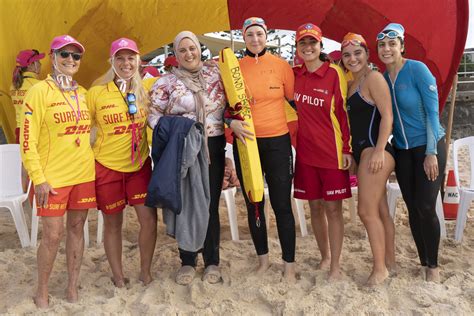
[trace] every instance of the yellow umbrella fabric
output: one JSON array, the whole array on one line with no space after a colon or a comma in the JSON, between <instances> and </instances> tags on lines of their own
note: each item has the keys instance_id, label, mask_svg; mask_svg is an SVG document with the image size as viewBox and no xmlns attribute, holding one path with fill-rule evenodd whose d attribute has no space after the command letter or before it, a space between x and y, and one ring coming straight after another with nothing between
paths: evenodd
<instances>
[{"instance_id":1,"label":"yellow umbrella fabric","mask_svg":"<svg viewBox=\"0 0 474 316\"><path fill-rule=\"evenodd\" d=\"M34 48L48 53L51 40L57 35L68 34L79 40L85 47L86 51L81 64L81 68L76 78L81 85L88 88L94 79L107 70L108 66L107 60L111 41L121 37L128 37L135 40L143 54L171 42L177 33L185 29L200 34L230 29L227 1L222 0L90 0L0 0L0 67L0 114L1 124L9 142L14 140L15 117L13 108L8 94L16 55L20 50ZM41 79L50 71L51 67L48 58L44 58Z\"/></svg>"}]
</instances>

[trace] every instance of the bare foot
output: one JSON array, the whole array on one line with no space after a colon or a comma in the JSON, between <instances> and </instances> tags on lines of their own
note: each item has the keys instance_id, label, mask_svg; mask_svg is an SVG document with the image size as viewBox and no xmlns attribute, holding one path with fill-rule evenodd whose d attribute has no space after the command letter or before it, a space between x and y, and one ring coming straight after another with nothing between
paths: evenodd
<instances>
[{"instance_id":1,"label":"bare foot","mask_svg":"<svg viewBox=\"0 0 474 316\"><path fill-rule=\"evenodd\" d=\"M37 308L44 309L49 308L49 299L48 294L41 296L37 293L37 294L33 299L34 302L37 307Z\"/></svg>"},{"instance_id":2,"label":"bare foot","mask_svg":"<svg viewBox=\"0 0 474 316\"><path fill-rule=\"evenodd\" d=\"M288 283L292 284L296 283L296 273L295 268L296 264L294 262L288 263L290 262L284 262L284 278Z\"/></svg>"},{"instance_id":3,"label":"bare foot","mask_svg":"<svg viewBox=\"0 0 474 316\"><path fill-rule=\"evenodd\" d=\"M149 284L153 281L153 279L150 273L145 273L147 274L141 273L140 274L139 279L143 284L145 286Z\"/></svg>"},{"instance_id":4,"label":"bare foot","mask_svg":"<svg viewBox=\"0 0 474 316\"><path fill-rule=\"evenodd\" d=\"M431 282L440 283L440 271L438 267L434 268L426 268L426 280L427 282Z\"/></svg>"},{"instance_id":5,"label":"bare foot","mask_svg":"<svg viewBox=\"0 0 474 316\"><path fill-rule=\"evenodd\" d=\"M384 282L384 281L389 275L389 273L387 269L386 268L381 271L372 271L372 272L367 281L367 285L369 286L373 286L378 285Z\"/></svg>"},{"instance_id":6,"label":"bare foot","mask_svg":"<svg viewBox=\"0 0 474 316\"><path fill-rule=\"evenodd\" d=\"M259 264L255 272L256 275L260 275L267 271L270 268L271 264L270 265L268 254L264 254L266 255L262 255L258 256L259 260Z\"/></svg>"},{"instance_id":7,"label":"bare foot","mask_svg":"<svg viewBox=\"0 0 474 316\"><path fill-rule=\"evenodd\" d=\"M327 277L328 282L333 283L331 282L336 282L342 280L343 276L343 274L339 267L338 269L331 269L328 274L328 279Z\"/></svg>"},{"instance_id":8,"label":"bare foot","mask_svg":"<svg viewBox=\"0 0 474 316\"><path fill-rule=\"evenodd\" d=\"M78 300L78 292L77 287L68 287L66 291L66 300L70 303L76 303Z\"/></svg>"},{"instance_id":9,"label":"bare foot","mask_svg":"<svg viewBox=\"0 0 474 316\"><path fill-rule=\"evenodd\" d=\"M321 270L325 270L329 268L330 267L330 263L331 259L329 258L323 258L318 265L318 268L317 269Z\"/></svg>"},{"instance_id":10,"label":"bare foot","mask_svg":"<svg viewBox=\"0 0 474 316\"><path fill-rule=\"evenodd\" d=\"M386 266L390 276L394 276L398 275L399 271L399 266L395 263L397 262L392 262L394 263L386 263Z\"/></svg>"},{"instance_id":11,"label":"bare foot","mask_svg":"<svg viewBox=\"0 0 474 316\"><path fill-rule=\"evenodd\" d=\"M117 280L113 278L115 277L111 277L111 281L113 282L114 286L118 288L122 288L129 284L130 282L131 281L127 278L124 278Z\"/></svg>"}]
</instances>

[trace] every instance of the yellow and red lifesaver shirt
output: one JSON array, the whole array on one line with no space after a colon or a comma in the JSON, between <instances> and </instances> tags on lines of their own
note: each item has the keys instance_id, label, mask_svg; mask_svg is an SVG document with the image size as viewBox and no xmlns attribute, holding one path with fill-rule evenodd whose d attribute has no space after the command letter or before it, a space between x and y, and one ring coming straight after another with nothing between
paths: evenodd
<instances>
[{"instance_id":1,"label":"yellow and red lifesaver shirt","mask_svg":"<svg viewBox=\"0 0 474 316\"><path fill-rule=\"evenodd\" d=\"M336 65L326 62L315 72L309 72L304 64L294 67L295 81L294 99L297 108L299 125L297 139L298 147L297 158L305 164L321 168L334 169L342 169L343 165L342 153L348 154L352 152L348 117L346 107L347 85L343 71Z\"/></svg>"},{"instance_id":2,"label":"yellow and red lifesaver shirt","mask_svg":"<svg viewBox=\"0 0 474 316\"><path fill-rule=\"evenodd\" d=\"M25 98L21 115L20 145L23 163L35 186L46 181L54 188L58 188L88 182L95 180L94 156L90 144L90 133L91 125L90 114L86 102L86 90L80 86L76 91L80 108L78 121L78 108L74 91L66 91L62 93L49 74L46 79L34 85L28 92ZM73 108L69 107L68 102Z\"/></svg>"},{"instance_id":3,"label":"yellow and red lifesaver shirt","mask_svg":"<svg viewBox=\"0 0 474 316\"><path fill-rule=\"evenodd\" d=\"M258 137L271 137L280 136L289 132L288 128L285 109L285 97L288 101L293 99L294 77L291 66L284 60L267 52L265 54L256 58L247 55L239 61L244 80L251 99L250 103L256 135Z\"/></svg>"},{"instance_id":4,"label":"yellow and red lifesaver shirt","mask_svg":"<svg viewBox=\"0 0 474 316\"><path fill-rule=\"evenodd\" d=\"M94 155L96 160L101 164L106 167L113 170L123 172L134 172L140 170L140 162L144 163L149 154L149 149L147 141L146 130L147 113L145 109L141 107L134 116L134 123L128 113L128 106L122 94L112 80L109 84L95 86L89 89L87 97L87 101L91 114L92 124L97 127L97 131L96 140L93 146ZM135 124L136 131L139 138L138 151L140 158L136 155L132 163L132 124Z\"/></svg>"},{"instance_id":5,"label":"yellow and red lifesaver shirt","mask_svg":"<svg viewBox=\"0 0 474 316\"><path fill-rule=\"evenodd\" d=\"M10 94L12 101L15 110L17 127L19 128L21 124L21 115L23 102L27 92L32 86L41 80L36 79L36 74L32 72L24 72L23 74L24 78L22 86L16 90L12 84L10 90Z\"/></svg>"}]
</instances>

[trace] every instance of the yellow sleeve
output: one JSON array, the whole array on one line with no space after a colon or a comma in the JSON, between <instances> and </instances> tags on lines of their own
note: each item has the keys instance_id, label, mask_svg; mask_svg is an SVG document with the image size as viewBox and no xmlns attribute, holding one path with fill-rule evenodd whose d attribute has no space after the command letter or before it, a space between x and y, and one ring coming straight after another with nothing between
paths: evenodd
<instances>
[{"instance_id":1,"label":"yellow sleeve","mask_svg":"<svg viewBox=\"0 0 474 316\"><path fill-rule=\"evenodd\" d=\"M144 88L147 93L149 93L152 87L159 77L155 77L151 78L143 79L142 82Z\"/></svg>"},{"instance_id":2,"label":"yellow sleeve","mask_svg":"<svg viewBox=\"0 0 474 316\"><path fill-rule=\"evenodd\" d=\"M91 87L88 92L87 90L86 97L86 103L90 114L91 126L94 126L96 121L95 117L96 113L96 102L98 94L97 92L99 88Z\"/></svg>"},{"instance_id":3,"label":"yellow sleeve","mask_svg":"<svg viewBox=\"0 0 474 316\"><path fill-rule=\"evenodd\" d=\"M40 157L37 149L40 132L44 117L46 102L45 87L42 85L37 85L31 88L26 95L22 109L21 116L20 139L21 155L24 166L34 184L38 185L47 181L44 175L40 161Z\"/></svg>"}]
</instances>

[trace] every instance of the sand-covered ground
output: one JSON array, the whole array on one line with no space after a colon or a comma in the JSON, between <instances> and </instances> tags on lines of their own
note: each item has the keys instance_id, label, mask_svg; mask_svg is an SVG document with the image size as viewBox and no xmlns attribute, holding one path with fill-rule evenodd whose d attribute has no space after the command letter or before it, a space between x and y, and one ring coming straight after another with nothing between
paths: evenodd
<instances>
[{"instance_id":1,"label":"sand-covered ground","mask_svg":"<svg viewBox=\"0 0 474 316\"><path fill-rule=\"evenodd\" d=\"M85 250L81 274L80 301L76 304L67 303L64 294L67 277L63 242L50 281L50 308L40 312L32 302L36 280L36 249L30 248L21 249L12 219L8 212L0 212L0 314L52 314L105 315L110 314L139 315L143 314L176 315L300 315L331 314L358 315L362 314L383 315L474 315L474 233L473 204L462 244L456 244L453 240L455 221L447 222L448 238L442 241L440 249L441 284L425 282L418 262L416 250L408 225L408 218L404 203L399 200L396 218L396 250L399 272L381 285L373 288L364 285L371 269L372 259L364 228L359 219L354 223L350 222L346 202L344 203L345 233L342 262L345 278L339 282L329 284L326 280L327 271L316 270L320 257L310 225L308 205L305 204L307 225L310 235L302 238L297 227L297 244L296 257L299 280L293 286L282 281L282 263L274 216L270 216L271 221L269 235L270 257L273 264L269 271L258 278L251 274L257 260L247 226L246 214L241 193L236 194L241 242L231 241L225 201L221 200L220 212L222 229L221 255L222 283L213 286L200 280L203 269L201 257L197 276L190 286L179 286L174 281L175 273L180 264L175 241L164 235L164 228L160 216L158 240L153 261L153 275L155 280L146 287L138 281L139 255L137 244L138 225L133 209L127 209L127 222L124 232L123 260L126 276L130 278L130 286L125 289L116 289L110 280L111 273L102 245L96 245L97 212L91 210L89 219L91 238L91 246ZM463 168L466 175L469 168Z\"/></svg>"}]
</instances>

